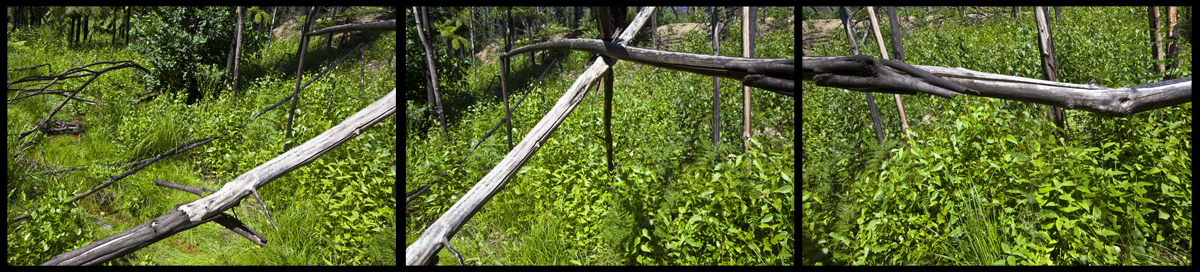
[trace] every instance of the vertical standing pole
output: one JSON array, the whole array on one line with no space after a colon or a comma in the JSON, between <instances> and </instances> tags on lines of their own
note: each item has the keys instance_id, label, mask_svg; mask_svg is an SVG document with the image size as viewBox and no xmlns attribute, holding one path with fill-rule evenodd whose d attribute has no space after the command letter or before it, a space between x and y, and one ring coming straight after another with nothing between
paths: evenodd
<instances>
[{"instance_id":1,"label":"vertical standing pole","mask_svg":"<svg viewBox=\"0 0 1200 272\"><path fill-rule=\"evenodd\" d=\"M743 39L743 56L749 58L753 57L754 40L752 31L757 30L753 26L755 11L749 7L743 7L742 33ZM751 91L749 86L743 86L743 116L743 132L742 136L743 144L743 153L748 152L751 127Z\"/></svg>"},{"instance_id":2,"label":"vertical standing pole","mask_svg":"<svg viewBox=\"0 0 1200 272\"><path fill-rule=\"evenodd\" d=\"M881 145L884 141L884 137L881 124L876 106L873 100L873 96L871 92L865 92L865 95L870 113L870 117L876 134L877 140ZM850 41L850 43L854 55L860 54L857 44L854 40L854 35L849 14L843 5L839 9L839 14L842 19L844 28L847 32L847 37Z\"/></svg>"},{"instance_id":3,"label":"vertical standing pole","mask_svg":"<svg viewBox=\"0 0 1200 272\"><path fill-rule=\"evenodd\" d=\"M1057 81L1057 77L1056 73L1057 67L1052 36L1052 31L1050 28L1046 12L1046 7L1039 6L1035 8L1035 21L1037 25L1038 34L1037 38L1039 44L1043 75L1043 79L1051 81ZM1049 108L1052 121L1061 131L1054 131L1051 133L1061 139L1060 145L1069 145L1065 136L1065 112L1061 108L1050 106Z\"/></svg>"},{"instance_id":4,"label":"vertical standing pole","mask_svg":"<svg viewBox=\"0 0 1200 272\"><path fill-rule=\"evenodd\" d=\"M720 108L719 77L713 76L713 107L712 130L711 134L713 147L715 151L719 143L720 115L719 116ZM712 38L711 45L714 52L714 56L719 56L719 34L720 28L718 25L718 7L712 7Z\"/></svg>"},{"instance_id":5,"label":"vertical standing pole","mask_svg":"<svg viewBox=\"0 0 1200 272\"><path fill-rule=\"evenodd\" d=\"M611 131L611 117L614 74L613 70L610 65L602 75L604 84L604 111L603 115L604 143L606 151L608 169L611 173L615 169ZM597 7L597 20L599 28L600 39L611 42L617 34L616 26L625 24L624 20L626 10L622 8ZM600 58L607 63L611 63L611 59L602 55Z\"/></svg>"},{"instance_id":6,"label":"vertical standing pole","mask_svg":"<svg viewBox=\"0 0 1200 272\"><path fill-rule=\"evenodd\" d=\"M508 100L507 97L506 87L507 87L505 74L507 73L509 60L508 58L503 58L501 62L502 71L500 71L502 84L501 88L502 92L502 100L504 104L504 108L507 140L507 150L512 150L513 145L512 142L512 130L510 113ZM507 26L505 30L505 52L510 51L511 49L511 38L510 29L512 28L511 7L508 7L508 13Z\"/></svg>"},{"instance_id":7,"label":"vertical standing pole","mask_svg":"<svg viewBox=\"0 0 1200 272\"><path fill-rule=\"evenodd\" d=\"M873 6L867 6L867 12L872 24L872 29L880 49L882 59L889 59L889 57L882 38L878 25L878 21L873 10ZM908 125L906 115L904 111L902 99L900 94L893 94L897 106L901 121L902 127L906 137L911 140L911 136L908 130ZM897 27L896 25L891 27Z\"/></svg>"},{"instance_id":8,"label":"vertical standing pole","mask_svg":"<svg viewBox=\"0 0 1200 272\"><path fill-rule=\"evenodd\" d=\"M308 36L301 33L301 42L298 51L299 60L298 61L298 68L295 87L294 89L296 93L292 100L292 106L289 112L288 123L288 129L285 133L285 138L291 138L291 124L294 117L297 101L300 97L300 90L302 83L302 74L304 66L304 58L307 50ZM303 27L303 32L308 32L310 24L315 16L316 8L312 7L307 10L305 24ZM438 96L438 114L441 115L440 96ZM291 144L285 144L284 151L291 150ZM433 83L436 84L436 74L428 74L434 80ZM428 89L436 95L437 89ZM424 13L414 14L414 16L419 16ZM429 69L433 70L432 63ZM423 41L428 41L423 39Z\"/></svg>"}]
</instances>

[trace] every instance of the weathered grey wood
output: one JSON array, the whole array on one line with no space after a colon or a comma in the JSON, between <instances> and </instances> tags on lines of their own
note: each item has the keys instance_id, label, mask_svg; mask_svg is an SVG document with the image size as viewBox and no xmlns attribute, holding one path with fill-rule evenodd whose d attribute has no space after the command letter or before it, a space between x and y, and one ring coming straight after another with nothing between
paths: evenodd
<instances>
[{"instance_id":1,"label":"weathered grey wood","mask_svg":"<svg viewBox=\"0 0 1200 272\"><path fill-rule=\"evenodd\" d=\"M396 108L396 95L395 90L344 121L301 145L243 174L234 180L225 184L219 191L201 199L178 208L188 214L190 219L194 221L217 214L234 205L242 198L277 178L295 169L306 165L344 142L357 136L364 130L381 121L395 112Z\"/></svg>"},{"instance_id":2,"label":"weathered grey wood","mask_svg":"<svg viewBox=\"0 0 1200 272\"><path fill-rule=\"evenodd\" d=\"M194 194L198 196L203 196L203 193L208 192L216 192L206 188L190 186L182 185L174 183L164 181L160 179L157 179L153 182L158 186L175 189L187 192Z\"/></svg>"},{"instance_id":3,"label":"weathered grey wood","mask_svg":"<svg viewBox=\"0 0 1200 272\"><path fill-rule=\"evenodd\" d=\"M339 33L358 31L396 31L396 20L392 19L388 20L369 22L348 24L333 26L321 29L310 31L304 35L308 36Z\"/></svg>"},{"instance_id":4,"label":"weathered grey wood","mask_svg":"<svg viewBox=\"0 0 1200 272\"><path fill-rule=\"evenodd\" d=\"M265 237L258 233L235 217L229 216L218 216L213 221L246 238L253 243L261 247L265 247L267 245L267 241Z\"/></svg>"},{"instance_id":5,"label":"weathered grey wood","mask_svg":"<svg viewBox=\"0 0 1200 272\"><path fill-rule=\"evenodd\" d=\"M422 233L420 237L406 248L406 265L431 265L442 248L442 240L449 241L474 214L496 194L502 190L505 185L528 160L539 150L541 146L582 100L586 93L586 87L594 83L610 65L604 62L603 58L598 58L573 84L558 101L555 105L503 159L499 164ZM631 30L623 32L619 40L628 41L633 37L653 12L653 6L642 9L626 29Z\"/></svg>"},{"instance_id":6,"label":"weathered grey wood","mask_svg":"<svg viewBox=\"0 0 1200 272\"><path fill-rule=\"evenodd\" d=\"M513 50L501 56L503 58L525 52L540 50L561 49L579 50L601 54L619 59L657 67L711 76L741 80L749 86L757 87L791 96L794 89L794 83L784 83L794 80L794 60L749 58L707 55L675 51L647 49L593 39L562 39L525 46ZM760 86L748 84L746 79L752 76L767 77L775 79L770 81L753 81L753 83L768 83L781 82L777 86Z\"/></svg>"},{"instance_id":7,"label":"weathered grey wood","mask_svg":"<svg viewBox=\"0 0 1200 272\"><path fill-rule=\"evenodd\" d=\"M917 81L910 85L873 86L859 85L829 86L853 90L871 87L885 87L872 91L906 94L917 94L922 93L944 95L933 90L943 91L954 94L964 94L1027 102L1092 112L1109 117L1121 117L1140 112L1191 102L1191 77L1140 85L1117 88L1110 88L1094 84L1077 84L1057 82L980 72L957 67L953 68L917 65L913 66L966 88L966 92L958 93L933 86L918 78L901 71L893 71L889 65L887 68L853 67L849 65L840 66L836 71L830 70L819 71L813 67L828 66L821 62L838 60L845 57L803 57L802 80L817 81L813 78L825 77L857 79L859 83L870 84L871 79L881 79L887 82ZM877 74L869 74L872 70Z\"/></svg>"},{"instance_id":8,"label":"weathered grey wood","mask_svg":"<svg viewBox=\"0 0 1200 272\"><path fill-rule=\"evenodd\" d=\"M242 198L247 196L257 189L285 174L310 163L320 156L361 133L395 112L396 106L396 89L339 124L299 146L243 174L234 180L227 183L218 191L191 203L179 205L161 216L122 232L85 246L53 257L41 265L91 265L100 264L138 250L179 232L195 227L212 220L228 220L222 212L238 204ZM264 243L266 238L258 238Z\"/></svg>"}]
</instances>

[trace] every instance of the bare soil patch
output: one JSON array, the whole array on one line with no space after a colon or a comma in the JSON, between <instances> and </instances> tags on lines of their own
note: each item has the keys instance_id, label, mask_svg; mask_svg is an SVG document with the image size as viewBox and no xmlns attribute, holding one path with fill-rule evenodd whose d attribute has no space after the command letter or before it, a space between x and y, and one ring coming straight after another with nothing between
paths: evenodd
<instances>
[{"instance_id":1,"label":"bare soil patch","mask_svg":"<svg viewBox=\"0 0 1200 272\"><path fill-rule=\"evenodd\" d=\"M351 18L339 17L334 21L336 25L344 24L369 22L385 20L396 19L396 13L377 12L364 14ZM296 20L286 22L272 30L272 34L277 41L300 36L301 29ZM344 35L348 39L347 46L357 46L358 42L364 39L363 35L368 35L361 31L335 34L335 39L339 39ZM395 54L393 54L390 61L384 60L368 60L365 69L374 71L380 69L386 65L395 63ZM336 48L340 44L335 42L333 46ZM277 20L282 19L277 17Z\"/></svg>"},{"instance_id":2,"label":"bare soil patch","mask_svg":"<svg viewBox=\"0 0 1200 272\"><path fill-rule=\"evenodd\" d=\"M396 17L395 13L384 13L373 13L363 14L352 18L338 17L334 22L338 24L360 23L384 20L395 19ZM296 19L291 21L285 22L279 26L272 29L272 33L278 41L288 37L294 37L298 36L301 30ZM276 20L280 20L282 18L277 17Z\"/></svg>"}]
</instances>

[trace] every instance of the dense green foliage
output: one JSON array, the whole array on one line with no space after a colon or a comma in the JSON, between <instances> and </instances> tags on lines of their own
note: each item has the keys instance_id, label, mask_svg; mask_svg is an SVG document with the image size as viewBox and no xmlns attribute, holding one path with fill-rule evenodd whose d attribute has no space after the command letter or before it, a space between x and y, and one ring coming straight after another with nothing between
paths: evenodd
<instances>
[{"instance_id":1,"label":"dense green foliage","mask_svg":"<svg viewBox=\"0 0 1200 272\"><path fill-rule=\"evenodd\" d=\"M405 30L407 39L405 57L406 61L405 90L405 97L410 99L426 97L428 79L422 72L429 70L426 60L425 50L418 37L416 24L411 9L406 9ZM442 46L434 46L432 54L439 80L439 90L444 93L455 92L464 88L460 84L469 73L470 61L466 58L452 56L452 49ZM405 123L409 125L409 131L416 127L429 128L428 126L416 125L425 120L428 113L424 111L417 111L409 115L410 119ZM426 39L433 39L427 35L435 34L426 33Z\"/></svg>"},{"instance_id":2,"label":"dense green foliage","mask_svg":"<svg viewBox=\"0 0 1200 272\"><path fill-rule=\"evenodd\" d=\"M803 253L805 265L1059 265L1190 265L1192 245L1192 103L1112 119L1087 112L1068 110L1067 146L1060 146L1050 132L1058 129L1049 120L1047 106L964 95L949 99L931 96L903 96L903 101L914 138L905 145L892 95L874 95L888 140L881 144L876 142L863 93L823 87L804 81ZM1144 7L1065 7L1060 21L1052 21L1060 81L1081 84L1093 79L1105 86L1126 86L1162 80L1162 75L1152 72ZM946 9L933 15L944 19L921 21L904 38L905 61L914 64L965 68L985 72L1041 79L1035 23L1031 11L1026 7L1016 20L1008 12L981 20L963 20L956 10ZM828 51L813 55L851 55L844 30L839 28L826 39ZM1185 42L1178 57L1180 77L1191 76L1192 45ZM879 55L874 40L861 44L863 54ZM881 32L890 33L889 26L883 22ZM915 16L926 9L910 9Z\"/></svg>"},{"instance_id":3,"label":"dense green foliage","mask_svg":"<svg viewBox=\"0 0 1200 272\"><path fill-rule=\"evenodd\" d=\"M469 265L668 265L693 264L790 265L794 263L794 98L752 88L752 129L780 133L756 135L747 142L742 142L742 85L736 80L721 79L720 144L714 147L711 141L713 78L621 61L614 68L615 75L612 120L616 171L607 175L606 152L598 135L603 135L603 96L592 90L522 168L450 241ZM409 245L509 153L504 124L458 167L451 170L476 141L504 117L498 93L499 81L486 88L499 69L496 59L480 60L478 82L469 78L441 83L462 88L443 89L450 134L443 134L429 115L406 138L406 190L413 190L451 171L406 208L406 237ZM564 51L560 60L561 70L540 59L532 66L526 53L513 58L508 81L511 106L527 92L531 92L512 113L512 142L516 145L545 114L578 76L591 53ZM757 58L794 58L794 31L786 29L767 33L757 40ZM672 50L705 53L713 52L702 31L695 31L672 46ZM723 30L721 56L740 56L740 26L735 22ZM426 106L424 93L409 102L409 113ZM440 265L458 264L448 250L439 252ZM793 10L786 8L768 8L767 15L786 16ZM545 69L552 68L536 87L530 88ZM649 47L649 40L633 40L634 46ZM742 153L743 144L748 145L749 152Z\"/></svg>"},{"instance_id":4,"label":"dense green foliage","mask_svg":"<svg viewBox=\"0 0 1200 272\"><path fill-rule=\"evenodd\" d=\"M158 90L167 89L172 92L180 90L218 90L216 89L200 89L198 75L206 65L218 65L222 68L226 65L230 50L229 45L235 40L234 31L228 31L236 25L236 7L153 7L144 15L135 16L132 20L133 35L138 37L130 48L142 56L145 60L142 64L152 69L153 73L144 77L150 90ZM265 47L269 33L250 30L248 18L244 18L246 24L243 28L242 52L257 52Z\"/></svg>"},{"instance_id":5,"label":"dense green foliage","mask_svg":"<svg viewBox=\"0 0 1200 272\"><path fill-rule=\"evenodd\" d=\"M104 102L95 106L72 100L53 119L79 120L87 126L83 134L47 136L41 132L22 139L8 136L8 215L29 214L32 218L9 227L7 255L9 265L34 265L160 216L178 204L194 201L197 196L152 185L155 179L218 190L224 184L283 153L286 143L301 144L339 123L396 88L395 64L395 32L361 32L365 53L357 52L300 92L293 122L293 138L284 138L290 101L235 131L254 114L290 95L296 87L295 53L300 44L297 28L286 28L269 49L245 52L242 61L242 70L263 71L259 76L247 76L237 97L227 93L189 105L182 97L165 94L148 102L131 104L151 84L140 70L127 68L100 75L78 97ZM206 224L180 233L108 263L118 265L395 265L395 204L392 195L397 179L396 156L397 118L389 117L310 163L258 189L280 231L271 226L257 201L250 197L229 212L266 237L268 246L261 248L217 224ZM12 68L50 63L52 69L21 70L8 73L10 81L27 76L53 74L92 62L130 60L145 65L148 57L128 48L108 47L109 37L97 33L97 41L74 48L64 46L66 37L48 26L8 34L8 40L24 43L29 49L8 48L7 65ZM61 96L41 95L8 105L8 133L27 131L63 100ZM148 159L189 140L218 136L232 129L230 134L185 153L165 158L81 200L65 206L64 202L132 168L124 163ZM358 44L334 44L334 48L324 46L326 36L311 38L302 77L306 82ZM341 16L374 16L380 8L355 8L339 14L339 23L345 23ZM232 32L233 21L209 24L197 33ZM209 78L224 71L223 52L217 65L203 65ZM86 79L68 79L51 88L75 89ZM287 72L268 72L277 63L291 63ZM86 215L112 224L109 230L82 216ZM203 44L228 49L228 40L222 45L208 37ZM82 166L89 168L55 173L48 171ZM198 43L177 44L182 47L203 50ZM178 49L168 45L159 50L173 52ZM152 23L143 17L134 24ZM162 62L174 56L160 55Z\"/></svg>"}]
</instances>

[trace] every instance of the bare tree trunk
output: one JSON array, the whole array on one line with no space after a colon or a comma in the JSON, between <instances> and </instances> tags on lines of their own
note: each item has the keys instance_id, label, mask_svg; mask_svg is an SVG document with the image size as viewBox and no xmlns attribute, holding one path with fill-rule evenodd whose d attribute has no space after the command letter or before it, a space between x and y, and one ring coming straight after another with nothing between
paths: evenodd
<instances>
[{"instance_id":1,"label":"bare tree trunk","mask_svg":"<svg viewBox=\"0 0 1200 272\"><path fill-rule=\"evenodd\" d=\"M721 125L719 111L720 113L720 108L719 77L713 76L713 95L712 99L713 103L713 112L711 136L713 148L715 150L719 142L720 126ZM719 41L719 33L721 28L719 25L717 7L713 7L711 14L712 24L712 36L711 45L714 52L713 56L719 56L719 50L720 46Z\"/></svg>"},{"instance_id":2,"label":"bare tree trunk","mask_svg":"<svg viewBox=\"0 0 1200 272\"><path fill-rule=\"evenodd\" d=\"M271 44L274 39L273 29L274 27L276 16L276 12L278 8L279 7L273 7L273 10L271 16L271 22L268 28L269 37L268 41L268 45L266 49L269 52Z\"/></svg>"},{"instance_id":3,"label":"bare tree trunk","mask_svg":"<svg viewBox=\"0 0 1200 272\"><path fill-rule=\"evenodd\" d=\"M332 44L333 35L332 33L327 35L327 48L331 48ZM335 6L329 18L329 20L333 21L335 17L336 19L338 8L337 10L337 6Z\"/></svg>"},{"instance_id":4,"label":"bare tree trunk","mask_svg":"<svg viewBox=\"0 0 1200 272\"><path fill-rule=\"evenodd\" d=\"M293 138L292 130L296 107L300 96L299 92L302 84L302 77L300 76L303 72L304 66L304 57L305 57L309 40L307 35L301 34L301 42L299 46L297 55L299 56L298 69L296 76L295 92L297 92L295 96L292 100L292 105L290 111L289 109L287 128L285 132L285 138ZM310 7L305 15L307 16L301 33L308 32L309 28L314 20L316 7ZM284 149L285 152L291 148L291 144L285 144Z\"/></svg>"},{"instance_id":5,"label":"bare tree trunk","mask_svg":"<svg viewBox=\"0 0 1200 272\"><path fill-rule=\"evenodd\" d=\"M1162 40L1161 29L1159 23L1161 15L1158 6L1148 6L1147 11L1148 23L1150 31L1149 33L1150 41L1152 44L1151 48L1152 52L1152 58L1157 61L1153 65L1154 72L1161 73L1165 70L1165 66L1162 62L1164 59L1163 47L1160 41Z\"/></svg>"},{"instance_id":6,"label":"bare tree trunk","mask_svg":"<svg viewBox=\"0 0 1200 272\"><path fill-rule=\"evenodd\" d=\"M475 19L475 7L469 7L470 11L470 18L469 22L470 26L470 53L471 59L470 57L473 73L473 80L477 82L477 71L475 49L474 38L475 40L474 31L475 27L473 23Z\"/></svg>"},{"instance_id":7,"label":"bare tree trunk","mask_svg":"<svg viewBox=\"0 0 1200 272\"><path fill-rule=\"evenodd\" d=\"M751 7L742 7L743 16L742 20L743 40L743 57L751 58L754 54L754 32L756 29L754 26L754 19L756 15L756 10ZM743 85L743 131L742 135L743 147L743 153L748 152L751 127L751 93L750 86Z\"/></svg>"},{"instance_id":8,"label":"bare tree trunk","mask_svg":"<svg viewBox=\"0 0 1200 272\"><path fill-rule=\"evenodd\" d=\"M237 21L236 30L237 32L235 36L236 41L235 44L233 79L231 90L236 98L238 87L238 83L240 72L240 56L242 51L243 27L243 16L245 7L240 5L237 9Z\"/></svg>"},{"instance_id":9,"label":"bare tree trunk","mask_svg":"<svg viewBox=\"0 0 1200 272\"><path fill-rule=\"evenodd\" d=\"M427 22L426 9L425 7L418 8L414 7L414 15L417 20L419 38L425 50L426 61L427 65L427 86L428 96L436 107L436 112L439 117L444 136L449 133L446 127L445 120L442 108L440 92L437 89L439 85L436 70L436 63L433 59L432 46L424 33L428 31L429 23Z\"/></svg>"},{"instance_id":10,"label":"bare tree trunk","mask_svg":"<svg viewBox=\"0 0 1200 272\"><path fill-rule=\"evenodd\" d=\"M114 46L116 45L116 40L119 32L117 31L116 30L116 20L118 12L118 6L114 6L112 7L113 11L113 22L111 30L112 34L110 38L110 44Z\"/></svg>"},{"instance_id":11,"label":"bare tree trunk","mask_svg":"<svg viewBox=\"0 0 1200 272\"><path fill-rule=\"evenodd\" d=\"M1044 79L1050 81L1057 81L1057 64L1055 50L1052 35L1052 30L1049 24L1048 13L1049 7L1035 7L1035 22L1037 23L1038 35L1037 37L1040 48L1043 74ZM1052 121L1061 130L1065 131L1065 114L1064 110L1058 107L1050 106L1049 108ZM1062 141L1060 145L1068 145L1065 133L1057 131L1051 133L1059 137Z\"/></svg>"},{"instance_id":12,"label":"bare tree trunk","mask_svg":"<svg viewBox=\"0 0 1200 272\"><path fill-rule=\"evenodd\" d=\"M129 45L129 32L131 31L130 20L132 11L133 13L133 8L128 6L126 8L125 25L124 23L125 28L124 32L125 40L125 45Z\"/></svg>"},{"instance_id":13,"label":"bare tree trunk","mask_svg":"<svg viewBox=\"0 0 1200 272\"><path fill-rule=\"evenodd\" d=\"M1177 7L1173 6L1169 6L1167 9L1167 38L1172 40L1167 44L1167 58L1173 58L1177 56L1180 48L1179 37L1180 39L1178 28L1177 11ZM1179 66L1179 60L1175 60L1165 68L1168 73L1164 79L1168 80L1177 78L1177 73L1173 72L1172 71Z\"/></svg>"}]
</instances>

